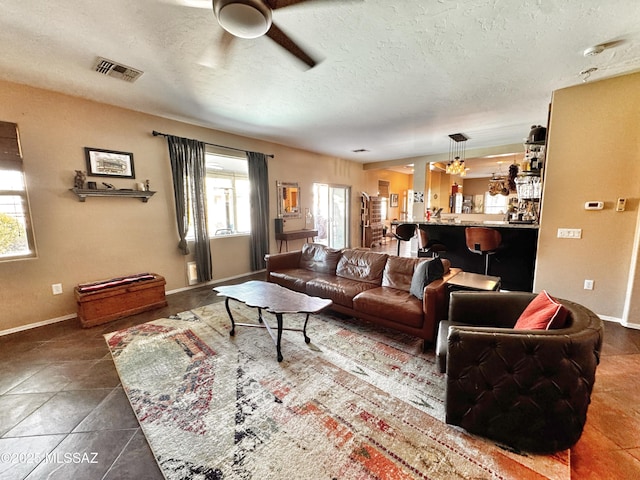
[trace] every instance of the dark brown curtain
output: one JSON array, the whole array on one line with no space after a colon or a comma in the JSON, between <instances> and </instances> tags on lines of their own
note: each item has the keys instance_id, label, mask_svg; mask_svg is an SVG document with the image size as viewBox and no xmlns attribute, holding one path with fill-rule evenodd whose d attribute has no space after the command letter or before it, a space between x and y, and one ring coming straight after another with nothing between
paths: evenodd
<instances>
[{"instance_id":1,"label":"dark brown curtain","mask_svg":"<svg viewBox=\"0 0 640 480\"><path fill-rule=\"evenodd\" d=\"M171 163L177 224L179 239L178 247L184 255L190 254L186 238L190 223L194 228L195 239L194 254L197 267L198 282L205 282L212 279L212 273L210 243L207 224L207 208L204 183L206 178L205 157L205 147L203 142L195 140L167 135L168 146Z\"/></svg>"},{"instance_id":2,"label":"dark brown curtain","mask_svg":"<svg viewBox=\"0 0 640 480\"><path fill-rule=\"evenodd\" d=\"M249 181L251 186L250 197L251 233L251 265L252 271L264 269L266 265L264 258L269 250L269 200L268 177L267 158L265 154L254 152L247 152Z\"/></svg>"}]
</instances>

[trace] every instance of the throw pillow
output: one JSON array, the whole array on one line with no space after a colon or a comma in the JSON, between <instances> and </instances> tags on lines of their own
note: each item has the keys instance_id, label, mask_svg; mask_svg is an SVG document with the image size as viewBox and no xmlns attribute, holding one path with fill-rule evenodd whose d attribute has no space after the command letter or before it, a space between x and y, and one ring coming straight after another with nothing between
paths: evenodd
<instances>
[{"instance_id":1,"label":"throw pillow","mask_svg":"<svg viewBox=\"0 0 640 480\"><path fill-rule=\"evenodd\" d=\"M410 289L410 293L422 301L423 298L425 286L436 280L443 278L444 272L444 266L440 258L437 257L432 259L420 262L416 266L412 278Z\"/></svg>"},{"instance_id":2,"label":"throw pillow","mask_svg":"<svg viewBox=\"0 0 640 480\"><path fill-rule=\"evenodd\" d=\"M528 330L545 330L561 328L565 325L566 318L568 314L568 310L561 304L543 289L530 303L523 312L516 323L513 329Z\"/></svg>"}]
</instances>

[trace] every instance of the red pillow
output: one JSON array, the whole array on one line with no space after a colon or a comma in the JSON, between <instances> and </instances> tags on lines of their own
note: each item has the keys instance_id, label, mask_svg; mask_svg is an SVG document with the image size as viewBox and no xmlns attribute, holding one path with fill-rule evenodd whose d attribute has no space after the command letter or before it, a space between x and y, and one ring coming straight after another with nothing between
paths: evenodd
<instances>
[{"instance_id":1,"label":"red pillow","mask_svg":"<svg viewBox=\"0 0 640 480\"><path fill-rule=\"evenodd\" d=\"M523 312L516 323L513 329L528 330L545 330L561 328L564 326L568 312L566 308L558 302L543 289L530 303Z\"/></svg>"}]
</instances>

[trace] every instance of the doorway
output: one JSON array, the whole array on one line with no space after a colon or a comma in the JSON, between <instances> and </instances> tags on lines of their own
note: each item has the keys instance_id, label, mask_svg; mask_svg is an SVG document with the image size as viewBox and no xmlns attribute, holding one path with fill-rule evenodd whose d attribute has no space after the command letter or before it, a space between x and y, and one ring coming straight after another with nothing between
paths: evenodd
<instances>
[{"instance_id":1,"label":"doorway","mask_svg":"<svg viewBox=\"0 0 640 480\"><path fill-rule=\"evenodd\" d=\"M349 217L350 195L351 187L346 186L315 183L313 185L313 207L314 223L315 227L318 231L316 242L338 249L349 247L349 240L350 236L349 227L350 221Z\"/></svg>"}]
</instances>

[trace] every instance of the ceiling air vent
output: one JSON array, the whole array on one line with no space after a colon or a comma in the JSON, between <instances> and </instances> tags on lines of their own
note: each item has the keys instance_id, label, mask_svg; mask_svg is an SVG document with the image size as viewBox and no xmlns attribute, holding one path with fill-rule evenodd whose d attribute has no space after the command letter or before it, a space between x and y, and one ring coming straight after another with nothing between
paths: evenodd
<instances>
[{"instance_id":1,"label":"ceiling air vent","mask_svg":"<svg viewBox=\"0 0 640 480\"><path fill-rule=\"evenodd\" d=\"M133 82L145 72L129 67L101 57L98 57L94 69L95 71L101 74L124 80L128 82Z\"/></svg>"}]
</instances>

